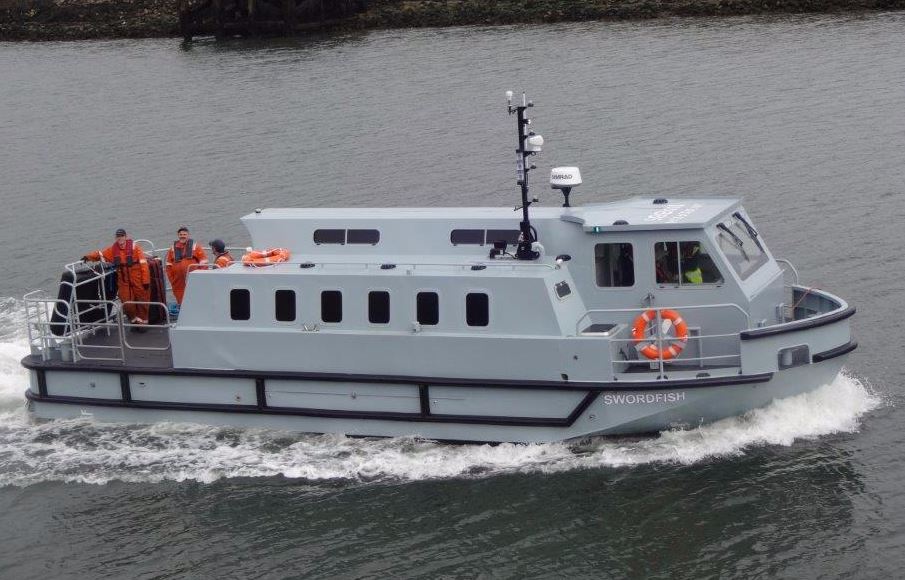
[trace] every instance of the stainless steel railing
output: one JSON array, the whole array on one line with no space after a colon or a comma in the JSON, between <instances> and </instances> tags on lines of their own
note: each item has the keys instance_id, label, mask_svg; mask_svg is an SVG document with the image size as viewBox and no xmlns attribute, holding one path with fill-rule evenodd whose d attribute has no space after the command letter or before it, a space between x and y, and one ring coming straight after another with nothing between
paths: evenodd
<instances>
[{"instance_id":1,"label":"stainless steel railing","mask_svg":"<svg viewBox=\"0 0 905 580\"><path fill-rule=\"evenodd\" d=\"M654 364L660 378L665 378L666 366L703 370L716 363L723 363L719 366L741 367L741 357L740 332L750 328L750 316L739 305L730 303L723 304L689 305L678 307L621 308L617 309L592 309L585 312L576 322L576 336L581 336L583 324L591 322L595 315L605 315L608 321L624 325L615 335L609 337L608 343L614 376L618 364ZM675 343L677 339L668 334L670 323L661 315L665 310L686 311L722 310L738 317L737 331L706 334L689 334L683 346L694 341L697 346L697 356L688 356L685 349L672 359L662 356L669 345ZM625 337L621 336L631 328L632 321L643 313L653 311L653 320L645 326L644 336L638 339L632 336ZM645 358L640 352L642 344L654 344L659 355L657 358ZM721 354L704 355L704 345L711 341L719 342ZM625 353L624 346L629 346L635 349L638 358L618 360L617 353ZM646 375L637 380L651 380Z\"/></svg>"}]
</instances>

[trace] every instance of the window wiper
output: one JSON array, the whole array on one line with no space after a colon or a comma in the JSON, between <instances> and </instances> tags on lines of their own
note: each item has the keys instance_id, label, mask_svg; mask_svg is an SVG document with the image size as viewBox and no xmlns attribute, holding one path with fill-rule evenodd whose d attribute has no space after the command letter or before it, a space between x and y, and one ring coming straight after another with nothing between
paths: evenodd
<instances>
[{"instance_id":1,"label":"window wiper","mask_svg":"<svg viewBox=\"0 0 905 580\"><path fill-rule=\"evenodd\" d=\"M728 227L724 223L719 223L716 227L727 234L731 237L732 241L737 247L746 261L750 260L749 259L744 249L744 242Z\"/></svg>"},{"instance_id":2,"label":"window wiper","mask_svg":"<svg viewBox=\"0 0 905 580\"><path fill-rule=\"evenodd\" d=\"M754 227L738 212L731 214L742 223L745 227L748 233L751 237L759 249L760 249L763 253L764 249L759 240L758 234Z\"/></svg>"}]
</instances>

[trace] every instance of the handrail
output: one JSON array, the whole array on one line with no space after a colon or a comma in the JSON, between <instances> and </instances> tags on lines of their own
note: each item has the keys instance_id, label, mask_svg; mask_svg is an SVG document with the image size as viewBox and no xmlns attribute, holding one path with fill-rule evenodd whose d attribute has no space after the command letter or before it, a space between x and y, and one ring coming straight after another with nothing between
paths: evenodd
<instances>
[{"instance_id":1,"label":"handrail","mask_svg":"<svg viewBox=\"0 0 905 580\"><path fill-rule=\"evenodd\" d=\"M789 260L785 259L776 258L775 261L780 265L781 269L786 270L782 266L784 263L788 267L789 271L791 271L793 275L793 284L796 285L800 284L799 279L799 274L795 266Z\"/></svg>"},{"instance_id":2,"label":"handrail","mask_svg":"<svg viewBox=\"0 0 905 580\"><path fill-rule=\"evenodd\" d=\"M436 267L470 268L474 266L508 268L542 268L552 270L561 269L557 265L540 263L527 263L523 261L510 260L500 261L495 260L462 262L423 262L363 261L319 261L306 260L302 261L285 261L257 267L263 269L291 265L297 266L311 264L315 267L322 266L363 266L368 267L372 266L379 267L387 264L391 264L398 269L407 267L414 269L425 266ZM218 270L211 264L195 264L195 269ZM241 260L235 260L232 265L242 264Z\"/></svg>"},{"instance_id":3,"label":"handrail","mask_svg":"<svg viewBox=\"0 0 905 580\"><path fill-rule=\"evenodd\" d=\"M642 313L648 310L653 310L658 313L664 310L681 310L704 309L727 308L733 308L737 310L744 316L746 323L746 328L750 328L750 315L736 303L721 303L719 304L693 305L658 307L617 308L609 309L588 309L582 316L577 319L575 326L575 334L579 336L581 323L587 319L592 314L625 313Z\"/></svg>"},{"instance_id":4,"label":"handrail","mask_svg":"<svg viewBox=\"0 0 905 580\"><path fill-rule=\"evenodd\" d=\"M171 324L169 311L167 305L161 302L147 301L125 301L122 305L140 305L157 306L163 309L166 320L165 324L134 324L130 322L123 322L121 318L121 326L125 329L141 328L145 329L158 328L169 328ZM165 351L170 348L169 334L167 332L167 343L164 347L142 346L130 345L125 332L121 332L121 337L122 341L126 347L132 350Z\"/></svg>"},{"instance_id":5,"label":"handrail","mask_svg":"<svg viewBox=\"0 0 905 580\"><path fill-rule=\"evenodd\" d=\"M126 357L121 339L117 344L107 345L84 345L84 338L100 329L106 330L109 336L111 328L116 328L121 333L121 310L117 308L118 303L114 300L105 300L101 301L92 299L82 300L72 300L69 319L73 332L72 341L74 360L91 360L124 361ZM106 318L102 321L90 322L83 322L78 308L79 304L86 303L103 305L106 312L108 305L115 314L112 319ZM90 356L83 353L79 347L88 347L102 350L109 349L117 352L118 356L105 357L99 356ZM74 311L76 316L71 316Z\"/></svg>"}]
</instances>

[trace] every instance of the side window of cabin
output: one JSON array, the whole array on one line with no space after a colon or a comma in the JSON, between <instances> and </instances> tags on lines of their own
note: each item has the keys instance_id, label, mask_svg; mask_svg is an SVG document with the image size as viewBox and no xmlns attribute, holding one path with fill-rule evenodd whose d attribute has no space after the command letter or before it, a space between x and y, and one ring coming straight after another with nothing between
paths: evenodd
<instances>
[{"instance_id":1,"label":"side window of cabin","mask_svg":"<svg viewBox=\"0 0 905 580\"><path fill-rule=\"evenodd\" d=\"M518 244L520 234L520 230L496 229L488 229L486 232L486 244L491 245L498 241L503 241L510 245L514 245Z\"/></svg>"},{"instance_id":2,"label":"side window of cabin","mask_svg":"<svg viewBox=\"0 0 905 580\"><path fill-rule=\"evenodd\" d=\"M516 229L458 229L450 231L450 242L455 245L492 245L496 242L501 241L505 242L509 245L517 244L520 235L520 231Z\"/></svg>"},{"instance_id":3,"label":"side window of cabin","mask_svg":"<svg viewBox=\"0 0 905 580\"><path fill-rule=\"evenodd\" d=\"M423 325L437 325L439 321L439 301L437 292L418 292L416 296L416 318L417 322Z\"/></svg>"},{"instance_id":4,"label":"side window of cabin","mask_svg":"<svg viewBox=\"0 0 905 580\"><path fill-rule=\"evenodd\" d=\"M296 320L296 293L292 290L275 290L275 320L281 322L290 322Z\"/></svg>"},{"instance_id":5,"label":"side window of cabin","mask_svg":"<svg viewBox=\"0 0 905 580\"><path fill-rule=\"evenodd\" d=\"M595 245L595 260L596 282L599 287L627 287L634 286L635 281L633 247L628 243L602 243Z\"/></svg>"},{"instance_id":6,"label":"side window of cabin","mask_svg":"<svg viewBox=\"0 0 905 580\"><path fill-rule=\"evenodd\" d=\"M250 320L250 291L246 289L232 289L230 292L230 315L232 320Z\"/></svg>"},{"instance_id":7,"label":"side window of cabin","mask_svg":"<svg viewBox=\"0 0 905 580\"><path fill-rule=\"evenodd\" d=\"M379 243L380 235L379 230L373 229L349 229L347 232L347 244L366 244L375 245Z\"/></svg>"},{"instance_id":8,"label":"side window of cabin","mask_svg":"<svg viewBox=\"0 0 905 580\"><path fill-rule=\"evenodd\" d=\"M767 262L768 258L757 233L740 212L735 212L731 218L717 225L716 239L720 250L741 279L745 279Z\"/></svg>"},{"instance_id":9,"label":"side window of cabin","mask_svg":"<svg viewBox=\"0 0 905 580\"><path fill-rule=\"evenodd\" d=\"M321 292L321 318L324 323L338 323L342 321L342 292L335 290L329 290Z\"/></svg>"},{"instance_id":10,"label":"side window of cabin","mask_svg":"<svg viewBox=\"0 0 905 580\"><path fill-rule=\"evenodd\" d=\"M314 231L313 240L316 244L345 244L346 231L343 229L319 229Z\"/></svg>"},{"instance_id":11,"label":"side window of cabin","mask_svg":"<svg viewBox=\"0 0 905 580\"><path fill-rule=\"evenodd\" d=\"M489 296L485 293L468 293L466 296L466 322L468 326L484 327L489 325Z\"/></svg>"},{"instance_id":12,"label":"side window of cabin","mask_svg":"<svg viewBox=\"0 0 905 580\"><path fill-rule=\"evenodd\" d=\"M472 245L484 245L485 233L483 229L457 229L450 232L450 240L453 245L461 245L465 244Z\"/></svg>"},{"instance_id":13,"label":"side window of cabin","mask_svg":"<svg viewBox=\"0 0 905 580\"><path fill-rule=\"evenodd\" d=\"M368 295L368 318L370 323L375 324L388 324L390 319L390 294L386 291L371 291Z\"/></svg>"},{"instance_id":14,"label":"side window of cabin","mask_svg":"<svg viewBox=\"0 0 905 580\"><path fill-rule=\"evenodd\" d=\"M685 241L679 242L671 241L669 242L656 242L655 247L655 267L656 283L666 285L691 286L707 284L718 284L723 282L723 278L711 257L699 241Z\"/></svg>"}]
</instances>

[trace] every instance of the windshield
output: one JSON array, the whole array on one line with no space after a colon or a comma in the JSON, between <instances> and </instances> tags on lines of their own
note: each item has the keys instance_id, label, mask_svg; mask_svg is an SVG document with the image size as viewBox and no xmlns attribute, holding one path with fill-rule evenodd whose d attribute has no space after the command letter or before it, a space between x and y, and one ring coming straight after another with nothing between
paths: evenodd
<instances>
[{"instance_id":1,"label":"windshield","mask_svg":"<svg viewBox=\"0 0 905 580\"><path fill-rule=\"evenodd\" d=\"M755 230L740 212L735 212L729 219L717 224L717 241L719 247L732 267L743 280L747 278L755 271L768 261L763 244Z\"/></svg>"}]
</instances>

